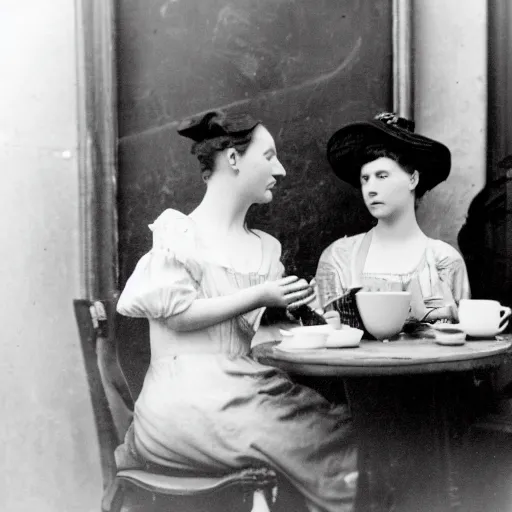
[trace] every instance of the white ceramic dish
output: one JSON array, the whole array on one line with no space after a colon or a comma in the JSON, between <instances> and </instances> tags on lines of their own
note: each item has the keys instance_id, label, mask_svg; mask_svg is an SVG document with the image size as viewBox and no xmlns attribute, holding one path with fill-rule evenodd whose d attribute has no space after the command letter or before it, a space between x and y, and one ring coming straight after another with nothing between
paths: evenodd
<instances>
[{"instance_id":1,"label":"white ceramic dish","mask_svg":"<svg viewBox=\"0 0 512 512\"><path fill-rule=\"evenodd\" d=\"M362 330L354 328L347 326L343 326L341 329L335 330L327 336L327 338L324 345L328 348L351 348L358 347L364 333Z\"/></svg>"},{"instance_id":2,"label":"white ceramic dish","mask_svg":"<svg viewBox=\"0 0 512 512\"><path fill-rule=\"evenodd\" d=\"M440 345L453 346L464 345L466 342L466 333L461 329L460 324L439 323L437 324L431 324L427 326L435 332L435 336L434 341Z\"/></svg>"},{"instance_id":3,"label":"white ceramic dish","mask_svg":"<svg viewBox=\"0 0 512 512\"><path fill-rule=\"evenodd\" d=\"M276 349L286 352L305 352L313 350L326 350L326 349L325 345L320 347L312 348L305 348L294 346L290 346L283 342L282 342L275 346Z\"/></svg>"},{"instance_id":4,"label":"white ceramic dish","mask_svg":"<svg viewBox=\"0 0 512 512\"><path fill-rule=\"evenodd\" d=\"M325 348L326 342L328 335L334 331L333 327L329 325L322 325L318 326L308 326L296 327L289 330L280 330L283 337L282 341L278 346L279 348L285 350L308 350L312 349Z\"/></svg>"},{"instance_id":5,"label":"white ceramic dish","mask_svg":"<svg viewBox=\"0 0 512 512\"><path fill-rule=\"evenodd\" d=\"M459 308L460 327L465 331L467 335L473 338L493 338L505 330L509 323L509 319L512 313L510 307L502 306L498 301L492 300L460 299Z\"/></svg>"},{"instance_id":6,"label":"white ceramic dish","mask_svg":"<svg viewBox=\"0 0 512 512\"><path fill-rule=\"evenodd\" d=\"M440 345L451 346L457 346L464 345L466 342L465 338L465 334L461 336L459 335L448 335L444 336L436 337L435 342Z\"/></svg>"}]
</instances>

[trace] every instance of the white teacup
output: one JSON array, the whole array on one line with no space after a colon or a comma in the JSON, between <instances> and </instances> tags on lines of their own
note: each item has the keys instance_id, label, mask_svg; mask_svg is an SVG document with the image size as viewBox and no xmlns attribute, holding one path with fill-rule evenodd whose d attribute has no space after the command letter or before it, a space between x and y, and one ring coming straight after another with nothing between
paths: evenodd
<instances>
[{"instance_id":1,"label":"white teacup","mask_svg":"<svg viewBox=\"0 0 512 512\"><path fill-rule=\"evenodd\" d=\"M409 313L411 298L411 293L403 291L364 291L362 290L356 293L356 301L359 312L364 325L367 331L378 340L388 339L400 333L407 319Z\"/></svg>"},{"instance_id":2,"label":"white teacup","mask_svg":"<svg viewBox=\"0 0 512 512\"><path fill-rule=\"evenodd\" d=\"M498 301L490 300L461 299L458 310L460 326L467 335L474 337L492 337L504 331L508 324L512 312L510 308L501 305Z\"/></svg>"}]
</instances>

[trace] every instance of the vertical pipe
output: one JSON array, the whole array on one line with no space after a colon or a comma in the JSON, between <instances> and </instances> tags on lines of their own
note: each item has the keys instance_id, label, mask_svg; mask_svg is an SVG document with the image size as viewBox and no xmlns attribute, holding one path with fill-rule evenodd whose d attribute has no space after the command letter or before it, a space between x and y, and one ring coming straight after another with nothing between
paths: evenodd
<instances>
[{"instance_id":1,"label":"vertical pipe","mask_svg":"<svg viewBox=\"0 0 512 512\"><path fill-rule=\"evenodd\" d=\"M393 18L393 109L399 116L412 120L414 119L413 73L412 29L412 0L393 0L392 4Z\"/></svg>"}]
</instances>

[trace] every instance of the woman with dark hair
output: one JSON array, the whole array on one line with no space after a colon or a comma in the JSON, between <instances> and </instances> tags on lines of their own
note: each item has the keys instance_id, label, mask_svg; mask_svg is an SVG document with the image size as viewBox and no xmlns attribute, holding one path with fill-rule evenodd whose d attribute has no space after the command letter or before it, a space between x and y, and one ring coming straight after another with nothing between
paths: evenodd
<instances>
[{"instance_id":1,"label":"woman with dark hair","mask_svg":"<svg viewBox=\"0 0 512 512\"><path fill-rule=\"evenodd\" d=\"M419 227L416 216L416 203L421 196L448 177L451 165L450 151L443 144L415 133L413 123L390 113L384 113L369 121L350 124L337 131L329 140L327 150L328 159L336 175L341 179L360 189L366 206L377 223L369 232L337 240L324 251L319 261L316 277L320 304L325 309L339 312L342 323L362 328L352 291L360 289L410 291L412 296L409 323L457 322L457 307L460 300L469 297L469 286L465 264L458 251L445 242L427 237Z\"/></svg>"},{"instance_id":2,"label":"woman with dark hair","mask_svg":"<svg viewBox=\"0 0 512 512\"><path fill-rule=\"evenodd\" d=\"M284 278L280 244L272 235L246 227L246 213L251 205L271 202L277 179L285 177L285 171L278 159L274 139L261 123L247 115L237 116L211 112L183 122L177 130L180 134L193 140L192 152L198 157L206 187L204 198L189 216L168 208L150 227L153 232L153 249L140 260L120 297L117 308L122 315L148 318L150 327L151 363L135 407L133 427L126 438L131 452L147 463L179 469L220 473L260 463L275 467L303 495L309 510L338 512L351 509L353 492L344 477L354 469L355 454L351 422L343 408L336 408L311 389L295 384L282 371L259 364L250 357L250 345L266 307L293 308L314 299L310 284L294 276Z\"/></svg>"}]
</instances>

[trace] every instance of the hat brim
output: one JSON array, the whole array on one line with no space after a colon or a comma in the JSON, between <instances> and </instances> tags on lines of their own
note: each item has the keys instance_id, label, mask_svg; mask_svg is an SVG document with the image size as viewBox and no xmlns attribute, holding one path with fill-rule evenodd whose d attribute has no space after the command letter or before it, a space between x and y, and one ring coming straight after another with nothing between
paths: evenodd
<instances>
[{"instance_id":1,"label":"hat brim","mask_svg":"<svg viewBox=\"0 0 512 512\"><path fill-rule=\"evenodd\" d=\"M368 161L365 155L365 149L372 147L383 147L404 156L409 163L420 173L420 182L423 191L430 190L447 178L450 172L451 164L451 155L449 150L444 144L429 138L377 120L353 123L343 127L334 133L329 140L327 146L327 158L335 174L341 179L356 187L360 187L360 174L362 165Z\"/></svg>"}]
</instances>

